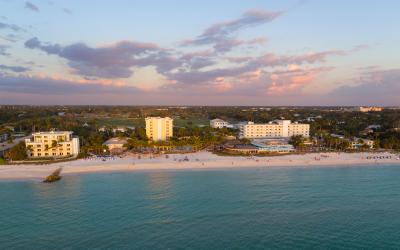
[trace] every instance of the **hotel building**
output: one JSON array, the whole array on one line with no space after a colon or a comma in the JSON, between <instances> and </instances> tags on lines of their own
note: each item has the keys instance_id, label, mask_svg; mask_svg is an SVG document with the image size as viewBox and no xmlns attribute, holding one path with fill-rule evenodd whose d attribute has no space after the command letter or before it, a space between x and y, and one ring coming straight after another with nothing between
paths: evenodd
<instances>
[{"instance_id":1,"label":"hotel building","mask_svg":"<svg viewBox=\"0 0 400 250\"><path fill-rule=\"evenodd\" d=\"M240 131L239 138L271 138L290 137L296 135L301 135L305 137L309 137L310 124L291 123L291 120L276 120L266 124L256 124L252 122L248 122L245 124L240 126Z\"/></svg>"},{"instance_id":2,"label":"hotel building","mask_svg":"<svg viewBox=\"0 0 400 250\"><path fill-rule=\"evenodd\" d=\"M25 139L25 143L28 150L28 157L56 157L77 156L79 153L79 138L72 136L73 132L71 131L52 131L48 132L41 132L33 133L31 139Z\"/></svg>"},{"instance_id":3,"label":"hotel building","mask_svg":"<svg viewBox=\"0 0 400 250\"><path fill-rule=\"evenodd\" d=\"M173 119L168 117L163 118L159 117L148 117L145 119L146 125L146 134L148 138L154 141L163 141L168 139L173 136Z\"/></svg>"}]
</instances>

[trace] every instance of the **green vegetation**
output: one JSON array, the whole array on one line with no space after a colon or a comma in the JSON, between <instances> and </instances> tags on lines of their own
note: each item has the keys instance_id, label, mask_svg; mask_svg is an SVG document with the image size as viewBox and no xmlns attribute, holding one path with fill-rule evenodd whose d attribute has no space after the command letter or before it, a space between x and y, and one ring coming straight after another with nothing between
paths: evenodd
<instances>
[{"instance_id":1,"label":"green vegetation","mask_svg":"<svg viewBox=\"0 0 400 250\"><path fill-rule=\"evenodd\" d=\"M304 137L300 135L295 135L297 136L292 136L289 141L289 143L293 145L296 148L304 148L304 143L305 139Z\"/></svg>"},{"instance_id":2,"label":"green vegetation","mask_svg":"<svg viewBox=\"0 0 400 250\"><path fill-rule=\"evenodd\" d=\"M27 158L26 151L25 143L23 142L21 142L19 143L8 151L6 154L6 158L13 161L19 161L24 160Z\"/></svg>"},{"instance_id":3,"label":"green vegetation","mask_svg":"<svg viewBox=\"0 0 400 250\"><path fill-rule=\"evenodd\" d=\"M278 119L287 119L311 124L310 136L317 139L317 146L329 150L345 150L348 146L348 141L331 136L331 134L340 134L347 138L356 137L374 140L377 148L393 150L400 150L400 109L386 109L381 112L372 112L364 113L345 110L345 108L331 107L203 107L124 106L1 106L0 111L0 131L5 131L7 126L13 126L16 132L29 134L35 131L48 131L54 128L58 130L70 130L81 139L82 156L91 153L102 154L106 149L101 143L114 136L130 138L127 146L132 149L136 148L154 146L177 146L190 145L202 148L212 146L224 142L224 137L228 135L237 135L238 130L223 129L215 130L208 127L210 119L220 118L233 123L244 121L253 121L257 123L263 123ZM145 124L144 118L148 116L168 116L174 118L174 136L170 141L153 143L147 140L144 129ZM113 133L112 128L117 126L134 126L137 130L124 133ZM302 138L292 138L292 143L298 148L303 148ZM365 133L360 133L371 125L380 125ZM98 132L102 126L110 127L104 132ZM6 132L11 134L11 130Z\"/></svg>"}]
</instances>

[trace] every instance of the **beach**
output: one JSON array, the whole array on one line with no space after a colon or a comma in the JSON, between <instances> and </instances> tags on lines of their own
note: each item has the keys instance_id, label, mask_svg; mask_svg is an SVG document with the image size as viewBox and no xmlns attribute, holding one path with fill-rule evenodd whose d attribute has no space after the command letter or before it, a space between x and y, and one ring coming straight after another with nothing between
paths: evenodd
<instances>
[{"instance_id":1,"label":"beach","mask_svg":"<svg viewBox=\"0 0 400 250\"><path fill-rule=\"evenodd\" d=\"M42 180L58 168L62 167L62 175L78 174L83 173L110 172L126 171L189 170L215 169L238 168L266 168L289 167L317 167L362 166L400 164L399 155L386 152L374 153L319 153L297 154L266 157L232 156L220 156L207 152L203 151L189 154L149 155L127 155L123 157L109 157L105 158L99 157L58 163L37 165L33 164L11 165L6 165L0 166L0 180L10 180L27 179Z\"/></svg>"}]
</instances>

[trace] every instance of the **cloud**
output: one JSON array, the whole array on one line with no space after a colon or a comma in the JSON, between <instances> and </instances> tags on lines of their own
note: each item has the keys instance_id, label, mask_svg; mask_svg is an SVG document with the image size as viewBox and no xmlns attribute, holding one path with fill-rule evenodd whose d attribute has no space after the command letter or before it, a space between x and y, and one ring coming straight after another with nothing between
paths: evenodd
<instances>
[{"instance_id":1,"label":"cloud","mask_svg":"<svg viewBox=\"0 0 400 250\"><path fill-rule=\"evenodd\" d=\"M6 51L10 48L10 46L4 45L0 45L0 55L7 56L11 55Z\"/></svg>"},{"instance_id":2,"label":"cloud","mask_svg":"<svg viewBox=\"0 0 400 250\"><path fill-rule=\"evenodd\" d=\"M317 74L328 71L334 69L330 67L322 67L307 69L302 69L296 65L289 65L288 70L284 71L275 71L270 73L269 76L271 81L271 85L266 88L267 95L286 95L292 92L302 90L306 86L311 84L316 78Z\"/></svg>"},{"instance_id":3,"label":"cloud","mask_svg":"<svg viewBox=\"0 0 400 250\"><path fill-rule=\"evenodd\" d=\"M193 67L185 70L181 70L173 72L168 72L164 75L170 80L178 84L188 85L201 84L206 85L218 78L223 77L224 79L242 77L244 75L266 69L272 69L280 67L287 67L295 65L299 67L304 64L314 64L326 62L327 58L331 56L343 56L348 54L349 52L341 50L331 50L319 52L309 53L299 55L280 55L269 53L255 58L249 57L243 57L235 58L227 57L226 59L230 62L236 63L233 67L232 65L224 68L214 68L206 71ZM281 78L282 81L284 79L288 82L298 81L300 84L300 76L292 76L292 81L287 78ZM294 71L289 71L286 75L297 73ZM205 66L207 63L207 56L205 60ZM282 70L279 74L283 75Z\"/></svg>"},{"instance_id":4,"label":"cloud","mask_svg":"<svg viewBox=\"0 0 400 250\"><path fill-rule=\"evenodd\" d=\"M30 2L26 1L28 2L25 2L25 8L32 11L37 12L39 12L40 11L38 7Z\"/></svg>"},{"instance_id":5,"label":"cloud","mask_svg":"<svg viewBox=\"0 0 400 250\"><path fill-rule=\"evenodd\" d=\"M283 12L276 12L256 10L252 10L244 13L240 18L233 20L216 24L209 27L201 34L194 39L185 41L181 44L186 45L213 45L216 52L226 52L230 51L233 47L238 46L244 44L256 44L262 41L260 40L241 41L233 38L236 33L241 30L270 22L280 16Z\"/></svg>"},{"instance_id":6,"label":"cloud","mask_svg":"<svg viewBox=\"0 0 400 250\"><path fill-rule=\"evenodd\" d=\"M373 67L361 73L358 79L354 79L354 83L348 83L332 91L329 96L334 98L346 105L400 105L400 100L398 94L400 91L400 69L379 70Z\"/></svg>"},{"instance_id":7,"label":"cloud","mask_svg":"<svg viewBox=\"0 0 400 250\"><path fill-rule=\"evenodd\" d=\"M139 93L142 91L132 86L127 86L114 81L90 80L82 80L66 79L44 76L35 76L23 75L15 76L3 74L0 73L0 91L17 93L34 94L64 95L85 94L132 94Z\"/></svg>"},{"instance_id":8,"label":"cloud","mask_svg":"<svg viewBox=\"0 0 400 250\"><path fill-rule=\"evenodd\" d=\"M105 78L129 78L133 73L132 67L136 66L141 67L155 65L160 72L167 70L176 66L173 57L170 57L168 53L154 44L128 41L121 41L107 46L94 48L90 47L83 43L77 43L66 46L62 46L58 44L50 44L42 43L38 38L34 37L25 42L25 47L32 49L38 49L50 54L59 56L68 60L68 64L74 71L74 73L86 76L93 76Z\"/></svg>"},{"instance_id":9,"label":"cloud","mask_svg":"<svg viewBox=\"0 0 400 250\"><path fill-rule=\"evenodd\" d=\"M63 8L63 11L67 14L72 15L72 11L71 10L67 8Z\"/></svg>"},{"instance_id":10,"label":"cloud","mask_svg":"<svg viewBox=\"0 0 400 250\"><path fill-rule=\"evenodd\" d=\"M10 29L10 30L18 32L18 31L22 31L24 30L20 27L14 24L9 24L1 22L0 23L0 29Z\"/></svg>"},{"instance_id":11,"label":"cloud","mask_svg":"<svg viewBox=\"0 0 400 250\"><path fill-rule=\"evenodd\" d=\"M19 66L9 66L1 64L0 65L0 70L6 70L18 73L23 72L29 71L30 69L25 67Z\"/></svg>"}]
</instances>

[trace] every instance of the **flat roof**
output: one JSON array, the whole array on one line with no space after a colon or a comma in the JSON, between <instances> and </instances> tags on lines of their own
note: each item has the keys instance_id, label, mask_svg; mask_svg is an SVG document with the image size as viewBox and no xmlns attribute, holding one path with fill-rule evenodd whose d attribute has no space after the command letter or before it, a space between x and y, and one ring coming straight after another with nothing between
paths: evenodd
<instances>
[{"instance_id":1,"label":"flat roof","mask_svg":"<svg viewBox=\"0 0 400 250\"><path fill-rule=\"evenodd\" d=\"M59 135L57 134L61 135L66 134L71 134L74 132L72 131L51 131L47 132L36 132L32 133L33 136L38 135L42 135L55 134Z\"/></svg>"}]
</instances>

